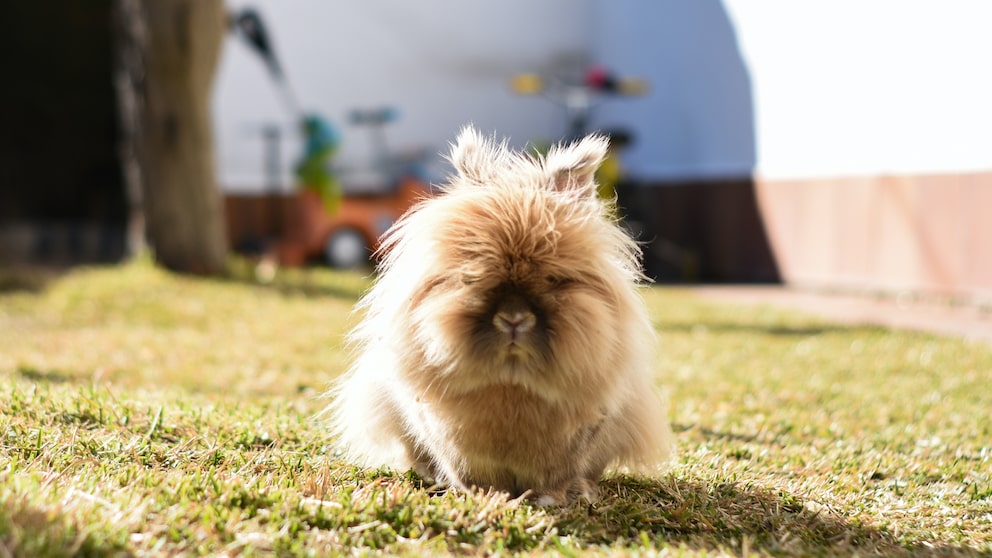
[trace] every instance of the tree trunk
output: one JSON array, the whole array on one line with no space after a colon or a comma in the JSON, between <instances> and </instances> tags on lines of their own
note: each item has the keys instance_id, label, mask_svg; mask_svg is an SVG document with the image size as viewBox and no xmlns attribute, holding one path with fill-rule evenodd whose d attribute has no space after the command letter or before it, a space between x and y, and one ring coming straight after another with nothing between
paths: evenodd
<instances>
[{"instance_id":1,"label":"tree trunk","mask_svg":"<svg viewBox=\"0 0 992 558\"><path fill-rule=\"evenodd\" d=\"M132 78L130 85L137 93L131 107L139 116L133 124L135 150L140 167L139 188L133 192L144 209L144 223L148 241L159 264L177 271L204 274L218 274L224 272L227 254L222 203L215 179L210 112L210 91L226 25L226 15L223 0L117 0L118 16L139 11L134 38L140 45L142 71ZM118 91L129 86L118 74ZM130 192L133 188L126 161L125 170ZM126 142L127 117L122 115ZM122 97L122 108L129 101Z\"/></svg>"}]
</instances>

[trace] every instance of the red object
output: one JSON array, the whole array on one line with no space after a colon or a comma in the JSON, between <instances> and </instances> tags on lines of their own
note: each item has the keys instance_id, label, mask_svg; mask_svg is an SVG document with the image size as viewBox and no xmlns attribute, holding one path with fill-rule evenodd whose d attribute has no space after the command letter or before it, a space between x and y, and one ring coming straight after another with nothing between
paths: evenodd
<instances>
[{"instance_id":1,"label":"red object","mask_svg":"<svg viewBox=\"0 0 992 558\"><path fill-rule=\"evenodd\" d=\"M389 194L360 196L345 195L336 214L328 214L319 196L310 189L300 189L293 203L291 224L286 236L277 246L277 256L281 265L295 266L323 253L329 238L337 231L348 229L360 234L368 250L373 253L378 249L381 234L404 213L420 200L430 195L429 186L419 180L409 177L401 180L395 191Z\"/></svg>"},{"instance_id":2,"label":"red object","mask_svg":"<svg viewBox=\"0 0 992 558\"><path fill-rule=\"evenodd\" d=\"M598 65L593 65L587 70L585 80L587 86L597 89L604 88L611 82L614 81L609 72L604 66Z\"/></svg>"}]
</instances>

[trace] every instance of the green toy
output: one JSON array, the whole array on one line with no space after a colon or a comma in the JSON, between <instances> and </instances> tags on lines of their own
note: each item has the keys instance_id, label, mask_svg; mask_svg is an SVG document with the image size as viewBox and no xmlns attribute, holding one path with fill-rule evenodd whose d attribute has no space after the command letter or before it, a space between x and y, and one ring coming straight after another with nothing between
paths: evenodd
<instances>
[{"instance_id":1,"label":"green toy","mask_svg":"<svg viewBox=\"0 0 992 558\"><path fill-rule=\"evenodd\" d=\"M340 136L330 122L315 114L304 114L288 82L276 56L266 28L256 10L249 8L230 16L230 26L238 36L264 60L272 77L278 86L288 110L295 115L299 115L305 142L304 154L294 170L301 186L316 191L328 213L334 214L340 206L343 193L340 183L330 170L330 161L336 152L340 141Z\"/></svg>"},{"instance_id":2,"label":"green toy","mask_svg":"<svg viewBox=\"0 0 992 558\"><path fill-rule=\"evenodd\" d=\"M333 126L327 120L315 115L305 117L303 124L303 131L305 139L304 155L295 168L295 172L301 186L316 191L323 203L324 207L329 214L335 214L340 206L343 195L343 189L339 181L330 171L330 161L336 152L339 144L339 137Z\"/></svg>"}]
</instances>

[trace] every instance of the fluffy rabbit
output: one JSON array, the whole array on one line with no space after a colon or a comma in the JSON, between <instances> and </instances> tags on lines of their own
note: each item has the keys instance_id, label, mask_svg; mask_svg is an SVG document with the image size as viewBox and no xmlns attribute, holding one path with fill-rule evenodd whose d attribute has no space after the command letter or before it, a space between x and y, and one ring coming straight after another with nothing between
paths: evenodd
<instances>
[{"instance_id":1,"label":"fluffy rabbit","mask_svg":"<svg viewBox=\"0 0 992 558\"><path fill-rule=\"evenodd\" d=\"M638 291L640 247L611 219L609 207L597 198L593 174L607 152L607 139L594 134L570 145L555 146L544 158L514 152L466 127L449 155L457 173L438 196L422 202L386 233L377 283L358 304L366 317L351 335L358 360L330 392L334 431L345 457L359 464L417 470L421 474L458 488L493 488L517 495L526 493L542 505L566 503L579 496L593 501L602 472L610 466L655 471L669 459L673 443L664 407L655 391L652 365L654 334Z\"/></svg>"}]
</instances>

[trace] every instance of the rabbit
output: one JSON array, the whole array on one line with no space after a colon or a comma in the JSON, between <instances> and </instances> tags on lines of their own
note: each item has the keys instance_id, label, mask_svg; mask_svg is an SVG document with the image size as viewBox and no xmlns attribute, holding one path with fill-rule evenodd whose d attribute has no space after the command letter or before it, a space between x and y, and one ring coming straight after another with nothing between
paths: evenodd
<instances>
[{"instance_id":1,"label":"rabbit","mask_svg":"<svg viewBox=\"0 0 992 558\"><path fill-rule=\"evenodd\" d=\"M608 467L658 472L671 460L674 446L664 401L656 391L652 367L656 338L640 295L640 247L612 217L612 203L597 198L594 173L606 155L608 140L599 134L552 147L544 156L515 151L467 126L459 135L448 156L456 172L436 196L426 199L406 214L383 236L377 280L357 306L365 316L349 337L357 356L354 364L329 391L331 428L344 457L359 465L409 470L458 489L493 489L531 498L539 505L563 505L578 499L596 500L599 479Z\"/></svg>"}]
</instances>

